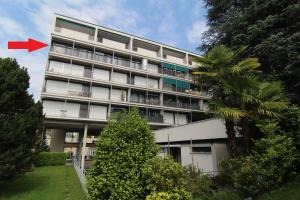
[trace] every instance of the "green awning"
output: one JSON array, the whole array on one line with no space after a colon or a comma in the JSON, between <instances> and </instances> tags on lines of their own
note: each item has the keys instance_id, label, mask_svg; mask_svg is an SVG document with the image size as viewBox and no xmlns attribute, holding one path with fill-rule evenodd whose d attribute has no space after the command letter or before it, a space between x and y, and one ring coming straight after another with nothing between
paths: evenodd
<instances>
[{"instance_id":1,"label":"green awning","mask_svg":"<svg viewBox=\"0 0 300 200\"><path fill-rule=\"evenodd\" d=\"M177 66L172 64L166 63L162 63L163 68L166 68L175 70L175 66Z\"/></svg>"},{"instance_id":2,"label":"green awning","mask_svg":"<svg viewBox=\"0 0 300 200\"><path fill-rule=\"evenodd\" d=\"M163 83L165 84L176 85L176 80L168 78L163 78Z\"/></svg>"},{"instance_id":3,"label":"green awning","mask_svg":"<svg viewBox=\"0 0 300 200\"><path fill-rule=\"evenodd\" d=\"M190 89L190 83L183 81L178 80L177 83L177 88L188 89Z\"/></svg>"},{"instance_id":4,"label":"green awning","mask_svg":"<svg viewBox=\"0 0 300 200\"><path fill-rule=\"evenodd\" d=\"M185 67L182 66L178 66L177 64L176 69L178 71L185 72L185 73L189 71L189 69Z\"/></svg>"}]
</instances>

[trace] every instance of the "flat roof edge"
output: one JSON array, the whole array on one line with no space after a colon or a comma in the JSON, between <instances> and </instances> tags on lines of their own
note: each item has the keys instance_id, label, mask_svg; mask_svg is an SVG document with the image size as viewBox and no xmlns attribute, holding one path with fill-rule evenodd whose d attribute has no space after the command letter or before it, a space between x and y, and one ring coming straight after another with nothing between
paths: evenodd
<instances>
[{"instance_id":1,"label":"flat roof edge","mask_svg":"<svg viewBox=\"0 0 300 200\"><path fill-rule=\"evenodd\" d=\"M200 57L201 55L194 52L193 52L176 47L163 43L155 41L150 39L135 35L131 34L121 31L111 28L96 24L79 19L72 17L61 14L55 12L54 15L59 17L59 16L70 19L76 21L88 24L106 29L123 34L127 35L128 36L134 37L147 41L151 43L154 43L165 46L165 47L177 50L183 53L183 52L188 53L193 56L197 56Z\"/></svg>"}]
</instances>

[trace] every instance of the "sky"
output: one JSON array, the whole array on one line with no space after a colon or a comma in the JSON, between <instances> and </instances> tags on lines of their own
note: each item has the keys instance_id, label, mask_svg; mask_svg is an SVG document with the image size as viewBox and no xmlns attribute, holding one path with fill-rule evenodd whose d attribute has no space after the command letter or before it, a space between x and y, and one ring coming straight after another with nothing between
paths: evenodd
<instances>
[{"instance_id":1,"label":"sky","mask_svg":"<svg viewBox=\"0 0 300 200\"><path fill-rule=\"evenodd\" d=\"M40 94L49 47L29 53L25 50L7 50L7 41L26 41L29 37L42 42L49 44L51 29L53 18L53 13L57 13L72 17L135 35L177 47L186 50L197 53L196 48L200 45L202 33L207 30L206 21L206 11L202 0L9 0L0 0L0 57L9 57L16 58L20 65L26 67L30 76L30 84L29 93L33 95L36 101L40 99Z\"/></svg>"}]
</instances>

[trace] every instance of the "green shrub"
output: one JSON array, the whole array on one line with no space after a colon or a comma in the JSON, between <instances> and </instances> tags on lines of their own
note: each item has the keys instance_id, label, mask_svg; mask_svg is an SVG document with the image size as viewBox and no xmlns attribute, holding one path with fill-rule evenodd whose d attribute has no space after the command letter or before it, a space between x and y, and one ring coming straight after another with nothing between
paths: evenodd
<instances>
[{"instance_id":1,"label":"green shrub","mask_svg":"<svg viewBox=\"0 0 300 200\"><path fill-rule=\"evenodd\" d=\"M243 157L232 159L225 161L222 165L226 167L224 168L227 174L228 173L233 185L233 187L241 192L246 196L254 196L268 191L281 184L295 173L295 168L294 166L296 158L295 147L294 147L292 139L286 136L274 135L271 134L266 137L261 139L254 142L254 150L250 155Z\"/></svg>"},{"instance_id":2,"label":"green shrub","mask_svg":"<svg viewBox=\"0 0 300 200\"><path fill-rule=\"evenodd\" d=\"M180 196L177 194L172 194L165 192L159 192L157 193L155 192L151 194L146 197L146 200L180 200Z\"/></svg>"},{"instance_id":3,"label":"green shrub","mask_svg":"<svg viewBox=\"0 0 300 200\"><path fill-rule=\"evenodd\" d=\"M211 197L206 200L242 200L242 198L234 191L227 189L223 189L225 190L219 190L212 193Z\"/></svg>"},{"instance_id":4,"label":"green shrub","mask_svg":"<svg viewBox=\"0 0 300 200\"><path fill-rule=\"evenodd\" d=\"M34 161L34 165L38 167L45 166L50 166L65 165L66 160L67 156L65 153L59 152L40 152L40 153L36 155L36 157Z\"/></svg>"},{"instance_id":5,"label":"green shrub","mask_svg":"<svg viewBox=\"0 0 300 200\"><path fill-rule=\"evenodd\" d=\"M160 194L161 195L166 193L173 198L170 199L181 199L179 200L191 199L191 195L186 189L187 185L186 176L186 172L184 168L179 164L169 157L164 158L157 156L147 161L142 171L143 177L145 181L146 188L146 192L152 194L154 196ZM161 194L161 192L166 192Z\"/></svg>"},{"instance_id":6,"label":"green shrub","mask_svg":"<svg viewBox=\"0 0 300 200\"><path fill-rule=\"evenodd\" d=\"M204 175L200 170L193 166L188 166L186 169L187 190L192 193L192 195L194 198L203 196L204 195L208 195L212 193L214 184L210 176L208 175Z\"/></svg>"},{"instance_id":7,"label":"green shrub","mask_svg":"<svg viewBox=\"0 0 300 200\"><path fill-rule=\"evenodd\" d=\"M133 109L128 115L115 115L109 122L102 132L97 142L97 146L92 168L89 171L87 178L87 183L90 199L94 200L116 200L137 200L146 199L147 194L146 192L141 170L147 161L158 154L158 146L156 145L154 135L151 130L145 119L141 118L137 109Z\"/></svg>"}]
</instances>

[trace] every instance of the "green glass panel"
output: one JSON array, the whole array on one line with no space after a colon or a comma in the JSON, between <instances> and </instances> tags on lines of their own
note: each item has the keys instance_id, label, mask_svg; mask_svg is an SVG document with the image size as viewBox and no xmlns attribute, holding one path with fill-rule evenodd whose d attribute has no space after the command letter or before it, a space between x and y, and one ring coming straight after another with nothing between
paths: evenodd
<instances>
[{"instance_id":1,"label":"green glass panel","mask_svg":"<svg viewBox=\"0 0 300 200\"><path fill-rule=\"evenodd\" d=\"M176 70L178 71L187 72L190 70L188 68L181 66L176 66Z\"/></svg>"},{"instance_id":2,"label":"green glass panel","mask_svg":"<svg viewBox=\"0 0 300 200\"><path fill-rule=\"evenodd\" d=\"M165 84L169 84L176 85L176 80L168 78L163 78L163 83Z\"/></svg>"},{"instance_id":3,"label":"green glass panel","mask_svg":"<svg viewBox=\"0 0 300 200\"><path fill-rule=\"evenodd\" d=\"M175 66L177 66L172 64L167 63L163 63L163 66L164 68L173 69L175 70Z\"/></svg>"},{"instance_id":4,"label":"green glass panel","mask_svg":"<svg viewBox=\"0 0 300 200\"><path fill-rule=\"evenodd\" d=\"M190 83L183 81L179 81L178 79L177 83L177 87L179 88L186 89L190 89Z\"/></svg>"}]
</instances>

